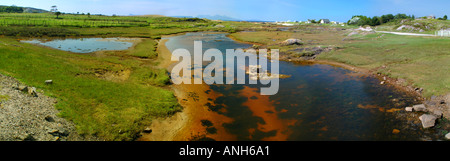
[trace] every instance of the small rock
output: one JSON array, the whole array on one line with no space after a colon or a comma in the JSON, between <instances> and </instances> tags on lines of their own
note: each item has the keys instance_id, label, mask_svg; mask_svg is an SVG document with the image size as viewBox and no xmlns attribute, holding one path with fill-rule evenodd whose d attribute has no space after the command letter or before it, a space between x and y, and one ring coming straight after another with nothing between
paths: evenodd
<instances>
[{"instance_id":1,"label":"small rock","mask_svg":"<svg viewBox=\"0 0 450 161\"><path fill-rule=\"evenodd\" d=\"M433 113L433 115L437 116L437 118L442 118L443 116L443 112L440 110L434 110Z\"/></svg>"},{"instance_id":2,"label":"small rock","mask_svg":"<svg viewBox=\"0 0 450 161\"><path fill-rule=\"evenodd\" d=\"M36 141L36 139L31 135L33 134L24 134L16 138L19 139L21 141Z\"/></svg>"},{"instance_id":3,"label":"small rock","mask_svg":"<svg viewBox=\"0 0 450 161\"><path fill-rule=\"evenodd\" d=\"M445 100L441 100L440 103L441 104L445 104Z\"/></svg>"},{"instance_id":4,"label":"small rock","mask_svg":"<svg viewBox=\"0 0 450 161\"><path fill-rule=\"evenodd\" d=\"M17 87L17 90L21 91L26 92L28 91L28 87L26 86L21 85Z\"/></svg>"},{"instance_id":5,"label":"small rock","mask_svg":"<svg viewBox=\"0 0 450 161\"><path fill-rule=\"evenodd\" d=\"M435 124L435 120L437 119L436 116L428 114L424 114L418 118L421 120L423 128L429 128L434 126Z\"/></svg>"},{"instance_id":6,"label":"small rock","mask_svg":"<svg viewBox=\"0 0 450 161\"><path fill-rule=\"evenodd\" d=\"M47 132L50 134L57 137L64 136L68 136L69 134L70 133L66 130L62 128L57 128L59 129L53 129Z\"/></svg>"},{"instance_id":7,"label":"small rock","mask_svg":"<svg viewBox=\"0 0 450 161\"><path fill-rule=\"evenodd\" d=\"M427 111L427 109L424 104L420 104L416 105L412 105L414 106L412 107L414 111L423 111L423 112Z\"/></svg>"},{"instance_id":8,"label":"small rock","mask_svg":"<svg viewBox=\"0 0 450 161\"><path fill-rule=\"evenodd\" d=\"M56 121L52 118L54 117L48 116L46 116L44 119L49 122L54 122Z\"/></svg>"},{"instance_id":9,"label":"small rock","mask_svg":"<svg viewBox=\"0 0 450 161\"><path fill-rule=\"evenodd\" d=\"M450 140L450 133L447 133L445 136L446 139L449 140Z\"/></svg>"},{"instance_id":10,"label":"small rock","mask_svg":"<svg viewBox=\"0 0 450 161\"><path fill-rule=\"evenodd\" d=\"M381 81L380 83L381 85L385 84L385 81Z\"/></svg>"},{"instance_id":11,"label":"small rock","mask_svg":"<svg viewBox=\"0 0 450 161\"><path fill-rule=\"evenodd\" d=\"M53 81L51 80L46 80L45 83L47 85L49 85L53 83Z\"/></svg>"},{"instance_id":12,"label":"small rock","mask_svg":"<svg viewBox=\"0 0 450 161\"><path fill-rule=\"evenodd\" d=\"M413 110L413 108L411 107L406 107L405 110L409 112L412 112Z\"/></svg>"},{"instance_id":13,"label":"small rock","mask_svg":"<svg viewBox=\"0 0 450 161\"><path fill-rule=\"evenodd\" d=\"M152 131L152 129L148 127L144 129L143 132L146 133L151 133Z\"/></svg>"},{"instance_id":14,"label":"small rock","mask_svg":"<svg viewBox=\"0 0 450 161\"><path fill-rule=\"evenodd\" d=\"M32 88L28 88L28 94L29 94L34 97L38 97L37 96L36 88L34 87L30 87Z\"/></svg>"},{"instance_id":15,"label":"small rock","mask_svg":"<svg viewBox=\"0 0 450 161\"><path fill-rule=\"evenodd\" d=\"M302 41L298 39L291 38L289 39L288 39L282 42L283 45L294 45L294 44L298 45L302 45L304 43Z\"/></svg>"},{"instance_id":16,"label":"small rock","mask_svg":"<svg viewBox=\"0 0 450 161\"><path fill-rule=\"evenodd\" d=\"M54 136L59 136L60 133L59 130L55 129L48 131L48 133Z\"/></svg>"}]
</instances>

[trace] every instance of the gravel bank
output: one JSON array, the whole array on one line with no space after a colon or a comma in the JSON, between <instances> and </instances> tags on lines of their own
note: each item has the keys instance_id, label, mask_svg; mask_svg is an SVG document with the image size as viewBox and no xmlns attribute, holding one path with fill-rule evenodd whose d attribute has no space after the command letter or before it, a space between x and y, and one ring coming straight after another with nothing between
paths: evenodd
<instances>
[{"instance_id":1,"label":"gravel bank","mask_svg":"<svg viewBox=\"0 0 450 161\"><path fill-rule=\"evenodd\" d=\"M26 92L22 92L16 88L20 86L25 86L13 78L6 76L0 74L0 141L61 141L84 140L99 140L91 137L87 138L83 137L77 134L74 123L57 116L59 112L54 106L58 101L54 98L49 97L37 91L37 97L31 95Z\"/></svg>"}]
</instances>

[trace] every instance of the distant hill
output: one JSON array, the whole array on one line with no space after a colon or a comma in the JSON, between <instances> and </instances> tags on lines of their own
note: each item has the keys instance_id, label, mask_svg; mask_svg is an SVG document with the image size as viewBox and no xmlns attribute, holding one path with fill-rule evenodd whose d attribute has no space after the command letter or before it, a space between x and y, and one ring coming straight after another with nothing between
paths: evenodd
<instances>
[{"instance_id":1,"label":"distant hill","mask_svg":"<svg viewBox=\"0 0 450 161\"><path fill-rule=\"evenodd\" d=\"M23 7L24 11L22 12L27 13L45 13L49 12L49 11L41 9L29 7Z\"/></svg>"},{"instance_id":2,"label":"distant hill","mask_svg":"<svg viewBox=\"0 0 450 161\"><path fill-rule=\"evenodd\" d=\"M30 7L12 6L10 6L0 5L0 12L4 12L19 13L44 13L49 12L49 11L41 9L34 8Z\"/></svg>"},{"instance_id":3,"label":"distant hill","mask_svg":"<svg viewBox=\"0 0 450 161\"><path fill-rule=\"evenodd\" d=\"M216 20L229 21L243 21L235 18L233 18L229 17L220 15L213 15L215 16L207 15L199 15L196 17L200 18L204 18L212 20Z\"/></svg>"},{"instance_id":4,"label":"distant hill","mask_svg":"<svg viewBox=\"0 0 450 161\"><path fill-rule=\"evenodd\" d=\"M195 17L193 16L172 16L170 17L183 18L205 18L210 20L214 20L231 21L239 21L256 22L275 22L273 21L267 21L255 19L247 20L242 20L226 16L217 15L213 16L209 15L199 15Z\"/></svg>"},{"instance_id":5,"label":"distant hill","mask_svg":"<svg viewBox=\"0 0 450 161\"><path fill-rule=\"evenodd\" d=\"M195 18L192 16L171 16L169 17L182 18Z\"/></svg>"},{"instance_id":6,"label":"distant hill","mask_svg":"<svg viewBox=\"0 0 450 161\"><path fill-rule=\"evenodd\" d=\"M144 17L165 17L167 16L161 15L129 15L131 16Z\"/></svg>"}]
</instances>

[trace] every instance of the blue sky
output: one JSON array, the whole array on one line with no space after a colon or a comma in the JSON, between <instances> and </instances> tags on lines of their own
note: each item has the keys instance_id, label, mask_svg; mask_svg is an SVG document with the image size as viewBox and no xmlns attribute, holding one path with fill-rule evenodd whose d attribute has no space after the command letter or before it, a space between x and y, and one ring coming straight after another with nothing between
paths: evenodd
<instances>
[{"instance_id":1,"label":"blue sky","mask_svg":"<svg viewBox=\"0 0 450 161\"><path fill-rule=\"evenodd\" d=\"M110 15L114 14L119 15L131 15L156 14L170 16L187 16L210 15L223 15L239 19L248 20L252 19L276 21L318 19L326 18L337 21L347 21L353 15L361 15L374 16L391 13L404 13L410 15L422 16L433 15L440 17L449 13L450 0L1 0L0 5L13 5L40 8L49 10L52 5L57 5L60 12L72 13L81 12L79 13L103 14Z\"/></svg>"}]
</instances>

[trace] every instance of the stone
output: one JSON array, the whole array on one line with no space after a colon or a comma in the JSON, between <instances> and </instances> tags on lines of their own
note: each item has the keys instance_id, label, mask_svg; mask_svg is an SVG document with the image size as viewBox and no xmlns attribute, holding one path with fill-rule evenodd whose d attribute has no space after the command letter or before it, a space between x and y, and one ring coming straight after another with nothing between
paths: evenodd
<instances>
[{"instance_id":1,"label":"stone","mask_svg":"<svg viewBox=\"0 0 450 161\"><path fill-rule=\"evenodd\" d=\"M420 104L416 105L412 105L414 106L412 107L414 111L420 112L418 111L420 111L424 112L428 110L427 109L424 104Z\"/></svg>"},{"instance_id":2,"label":"stone","mask_svg":"<svg viewBox=\"0 0 450 161\"><path fill-rule=\"evenodd\" d=\"M436 116L428 114L424 114L418 118L421 120L423 128L429 128L434 126L435 125L435 121L437 118Z\"/></svg>"},{"instance_id":3,"label":"stone","mask_svg":"<svg viewBox=\"0 0 450 161\"><path fill-rule=\"evenodd\" d=\"M28 88L28 94L34 97L38 97L37 96L36 88L34 87L30 87L32 88Z\"/></svg>"},{"instance_id":4,"label":"stone","mask_svg":"<svg viewBox=\"0 0 450 161\"><path fill-rule=\"evenodd\" d=\"M152 129L148 127L144 129L143 132L146 133L151 133L152 131Z\"/></svg>"},{"instance_id":5,"label":"stone","mask_svg":"<svg viewBox=\"0 0 450 161\"><path fill-rule=\"evenodd\" d=\"M381 81L380 83L381 85L385 84L385 81Z\"/></svg>"},{"instance_id":6,"label":"stone","mask_svg":"<svg viewBox=\"0 0 450 161\"><path fill-rule=\"evenodd\" d=\"M406 107L405 110L409 112L412 112L413 110L413 108L411 107Z\"/></svg>"},{"instance_id":7,"label":"stone","mask_svg":"<svg viewBox=\"0 0 450 161\"><path fill-rule=\"evenodd\" d=\"M45 83L47 85L49 85L53 83L53 81L51 80L46 80Z\"/></svg>"},{"instance_id":8,"label":"stone","mask_svg":"<svg viewBox=\"0 0 450 161\"><path fill-rule=\"evenodd\" d=\"M55 129L48 131L48 133L54 136L59 136L60 133L59 130Z\"/></svg>"},{"instance_id":9,"label":"stone","mask_svg":"<svg viewBox=\"0 0 450 161\"><path fill-rule=\"evenodd\" d=\"M17 90L21 91L26 92L28 91L28 87L27 86L19 85L17 88Z\"/></svg>"},{"instance_id":10,"label":"stone","mask_svg":"<svg viewBox=\"0 0 450 161\"><path fill-rule=\"evenodd\" d=\"M46 116L44 119L49 122L55 122L54 118L50 116Z\"/></svg>"},{"instance_id":11,"label":"stone","mask_svg":"<svg viewBox=\"0 0 450 161\"><path fill-rule=\"evenodd\" d=\"M446 139L449 140L450 140L450 133L447 133L445 136Z\"/></svg>"},{"instance_id":12,"label":"stone","mask_svg":"<svg viewBox=\"0 0 450 161\"><path fill-rule=\"evenodd\" d=\"M434 110L433 113L433 115L437 116L437 118L442 118L443 114L444 113L440 110Z\"/></svg>"},{"instance_id":13,"label":"stone","mask_svg":"<svg viewBox=\"0 0 450 161\"><path fill-rule=\"evenodd\" d=\"M15 138L21 141L36 141L36 140L33 136L32 134L23 134Z\"/></svg>"},{"instance_id":14,"label":"stone","mask_svg":"<svg viewBox=\"0 0 450 161\"><path fill-rule=\"evenodd\" d=\"M69 134L69 132L63 128L60 128L60 127L56 129L52 129L47 132L53 136L57 137L64 136L68 136Z\"/></svg>"},{"instance_id":15,"label":"stone","mask_svg":"<svg viewBox=\"0 0 450 161\"><path fill-rule=\"evenodd\" d=\"M282 42L283 45L295 45L293 44L297 45L301 45L304 43L302 41L298 39L291 38L289 39L288 39Z\"/></svg>"}]
</instances>

